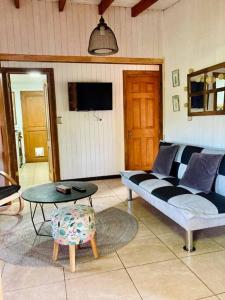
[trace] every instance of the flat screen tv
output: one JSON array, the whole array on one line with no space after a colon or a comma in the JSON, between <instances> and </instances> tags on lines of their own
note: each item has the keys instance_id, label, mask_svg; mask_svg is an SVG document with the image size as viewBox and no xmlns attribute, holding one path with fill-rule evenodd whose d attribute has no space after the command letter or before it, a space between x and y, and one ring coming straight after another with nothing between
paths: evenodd
<instances>
[{"instance_id":1,"label":"flat screen tv","mask_svg":"<svg viewBox=\"0 0 225 300\"><path fill-rule=\"evenodd\" d=\"M112 110L112 83L96 82L68 82L69 100L69 107L70 111L81 111L108 110Z\"/></svg>"}]
</instances>

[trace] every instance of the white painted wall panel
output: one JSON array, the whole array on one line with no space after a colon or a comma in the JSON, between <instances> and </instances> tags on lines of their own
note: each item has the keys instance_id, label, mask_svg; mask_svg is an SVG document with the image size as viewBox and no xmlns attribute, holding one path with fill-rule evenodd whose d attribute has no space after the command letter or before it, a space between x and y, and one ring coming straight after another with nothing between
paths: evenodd
<instances>
[{"instance_id":1,"label":"white painted wall panel","mask_svg":"<svg viewBox=\"0 0 225 300\"><path fill-rule=\"evenodd\" d=\"M128 69L147 70L154 70L158 67L147 66L76 64L24 63L8 62L4 62L2 66L21 67L54 67L57 105L57 115L62 116L63 124L58 126L61 174L63 178L72 178L118 174L119 170L124 169L123 89L122 70ZM46 54L59 55L88 55L87 50L90 33L98 23L99 17L96 5L81 5L67 1L66 6L63 12L58 11L58 2L31 0L21 1L21 9L15 9L13 1L5 0L0 0L0 53ZM119 50L117 56L134 57L162 57L162 45L161 41L162 25L162 11L147 11L137 18L131 18L130 8L110 7L104 15L106 21L114 31L118 40ZM98 112L99 117L103 118L103 122L97 122L92 112L68 112L68 98L67 81L106 81L113 82L113 111Z\"/></svg>"},{"instance_id":2,"label":"white painted wall panel","mask_svg":"<svg viewBox=\"0 0 225 300\"><path fill-rule=\"evenodd\" d=\"M225 34L224 36L225 20L224 16L225 8L225 0L181 0L175 5L164 12L163 22L163 26L165 65L165 97L164 106L165 110L164 123L165 136L167 140L195 144L220 148L225 148L225 138L224 134L225 122L225 116L211 116L193 117L191 122L187 120L187 108L184 107L184 103L187 102L187 92L184 91L184 87L187 86L187 75L189 68L200 69L225 61ZM181 83L180 87L172 87L171 71L175 69L180 69L180 79ZM172 105L172 95L180 95L181 108L181 112L173 112Z\"/></svg>"},{"instance_id":3,"label":"white painted wall panel","mask_svg":"<svg viewBox=\"0 0 225 300\"><path fill-rule=\"evenodd\" d=\"M57 115L62 117L63 124L58 126L59 143L61 176L63 179L70 178L77 178L118 174L120 170L124 169L124 132L123 109L123 80L122 78L123 70L158 70L158 66L143 66L91 64L33 63L11 62L3 62L3 67L39 67L54 68L57 109ZM102 122L98 122L94 116L94 112L70 112L68 105L68 94L67 83L70 81L101 81L113 83L113 111L102 111L96 112L97 117L102 118Z\"/></svg>"},{"instance_id":4,"label":"white painted wall panel","mask_svg":"<svg viewBox=\"0 0 225 300\"><path fill-rule=\"evenodd\" d=\"M65 8L63 12L59 12L58 7L58 2L31 0L21 1L21 9L16 9L12 1L6 0L0 0L0 36L1 40L0 47L0 53L46 54L69 55L88 55L87 51L89 38L91 32L97 24L99 20L98 10L96 5L83 5L74 3L67 1ZM114 31L117 38L120 52L116 56L143 57L162 57L162 41L161 37L162 27L162 12L158 11L146 11L136 18L131 18L131 8L114 7L110 7L104 15L106 21Z\"/></svg>"}]
</instances>

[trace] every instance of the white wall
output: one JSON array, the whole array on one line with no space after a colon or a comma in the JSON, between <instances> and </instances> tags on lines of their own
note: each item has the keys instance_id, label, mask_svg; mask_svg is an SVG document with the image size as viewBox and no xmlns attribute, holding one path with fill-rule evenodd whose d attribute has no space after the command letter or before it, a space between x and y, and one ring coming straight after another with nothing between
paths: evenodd
<instances>
[{"instance_id":1,"label":"white wall","mask_svg":"<svg viewBox=\"0 0 225 300\"><path fill-rule=\"evenodd\" d=\"M25 75L12 75L11 78L11 89L15 94L15 110L17 122L15 129L18 133L19 131L22 133L23 139L21 140L23 156L23 163L25 163L25 148L24 144L23 123L22 115L21 98L21 91L43 91L43 85L46 80L46 75L43 75L34 79L29 79L29 75L23 76ZM17 145L17 158L19 164L18 142ZM18 78L19 78L22 76L24 81L20 80L22 82L18 82ZM16 135L17 137L17 132Z\"/></svg>"},{"instance_id":2,"label":"white wall","mask_svg":"<svg viewBox=\"0 0 225 300\"><path fill-rule=\"evenodd\" d=\"M3 67L41 67L54 68L57 109L57 115L62 117L62 124L58 126L60 161L61 175L62 179L71 178L77 178L118 174L120 170L124 169L124 132L123 109L123 81L122 74L123 70L158 70L158 66L138 66L124 65L84 64L40 63L3 62ZM98 123L92 112L79 112L69 111L68 100L68 92L67 83L71 81L104 81L113 83L113 111L104 111L95 113L104 120Z\"/></svg>"},{"instance_id":3,"label":"white wall","mask_svg":"<svg viewBox=\"0 0 225 300\"><path fill-rule=\"evenodd\" d=\"M153 66L143 66L76 64L6 63L2 66L18 67L23 66L53 67L55 74L57 109L57 114L63 117L63 124L58 126L61 174L62 178L74 178L118 174L119 170L124 169L124 143L122 70L149 70L157 68ZM67 55L88 55L87 49L90 33L98 23L99 17L96 5L79 5L68 1L63 12L58 12L58 1L32 0L21 1L21 9L15 9L13 1L5 0L0 0L0 53L46 54ZM117 38L119 49L117 56L162 58L162 12L156 11L147 11L137 18L131 18L131 10L128 8L110 7L104 15L106 22L114 31ZM106 111L98 114L104 119L101 123L96 121L91 112L68 112L68 98L67 81L106 81L113 82L113 111Z\"/></svg>"},{"instance_id":4,"label":"white wall","mask_svg":"<svg viewBox=\"0 0 225 300\"><path fill-rule=\"evenodd\" d=\"M165 60L165 89L164 108L165 112L164 119L164 128L166 140L195 144L220 148L225 148L225 138L224 134L225 122L225 116L211 116L193 117L191 121L187 121L187 108L183 107L187 100L187 92L184 91L184 87L187 86L187 74L190 67L196 70L216 64L225 61L225 33L224 35L225 21L224 15L225 9L225 0L181 0L175 5L164 12L163 21L164 50ZM172 87L171 72L175 69L180 69L180 79L181 83L180 87ZM172 95L180 95L181 108L181 112L173 112L172 107Z\"/></svg>"}]
</instances>

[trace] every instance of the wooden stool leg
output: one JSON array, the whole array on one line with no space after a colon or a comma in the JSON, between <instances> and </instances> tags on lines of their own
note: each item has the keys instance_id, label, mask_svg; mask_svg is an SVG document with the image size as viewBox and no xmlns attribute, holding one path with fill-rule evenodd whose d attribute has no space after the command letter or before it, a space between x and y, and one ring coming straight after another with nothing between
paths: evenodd
<instances>
[{"instance_id":1,"label":"wooden stool leg","mask_svg":"<svg viewBox=\"0 0 225 300\"><path fill-rule=\"evenodd\" d=\"M70 268L71 272L75 272L75 245L69 245L69 250L70 264Z\"/></svg>"},{"instance_id":2,"label":"wooden stool leg","mask_svg":"<svg viewBox=\"0 0 225 300\"><path fill-rule=\"evenodd\" d=\"M95 238L91 239L93 240L90 240L93 253L94 257L97 258L99 257L97 247Z\"/></svg>"},{"instance_id":3,"label":"wooden stool leg","mask_svg":"<svg viewBox=\"0 0 225 300\"><path fill-rule=\"evenodd\" d=\"M53 252L53 258L52 256L53 261L57 261L59 248L59 244L58 243L54 241Z\"/></svg>"}]
</instances>

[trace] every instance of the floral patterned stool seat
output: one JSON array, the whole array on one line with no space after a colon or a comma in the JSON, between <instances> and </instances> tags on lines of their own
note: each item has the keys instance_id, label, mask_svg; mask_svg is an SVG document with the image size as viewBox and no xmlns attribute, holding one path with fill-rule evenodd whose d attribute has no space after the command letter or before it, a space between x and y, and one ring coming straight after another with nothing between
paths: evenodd
<instances>
[{"instance_id":1,"label":"floral patterned stool seat","mask_svg":"<svg viewBox=\"0 0 225 300\"><path fill-rule=\"evenodd\" d=\"M95 238L96 229L95 224L95 216L93 208L88 206L82 205L75 205L72 207L67 207L59 208L53 211L51 219L52 233L54 239L53 262L57 260L59 248L59 245L68 245L69 247L70 266L71 272L75 272L75 252L76 246L86 243L90 241L93 253L95 258L98 258L98 253Z\"/></svg>"}]
</instances>

